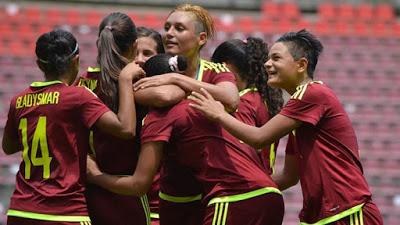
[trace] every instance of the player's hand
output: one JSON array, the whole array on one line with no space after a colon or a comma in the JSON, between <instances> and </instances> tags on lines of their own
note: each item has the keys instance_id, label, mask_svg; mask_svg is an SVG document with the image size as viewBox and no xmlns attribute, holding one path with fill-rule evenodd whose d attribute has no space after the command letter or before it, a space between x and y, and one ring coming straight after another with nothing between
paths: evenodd
<instances>
[{"instance_id":1,"label":"player's hand","mask_svg":"<svg viewBox=\"0 0 400 225\"><path fill-rule=\"evenodd\" d=\"M137 90L146 88L151 87L155 87L164 85L173 84L173 75L172 73L168 73L168 74L159 75L151 77L148 77L141 79L135 83L134 84L134 91L138 91Z\"/></svg>"},{"instance_id":2,"label":"player's hand","mask_svg":"<svg viewBox=\"0 0 400 225\"><path fill-rule=\"evenodd\" d=\"M87 178L88 182L93 183L95 177L101 175L102 173L98 167L97 163L91 158L93 157L87 156L87 171L86 169L87 174Z\"/></svg>"},{"instance_id":3,"label":"player's hand","mask_svg":"<svg viewBox=\"0 0 400 225\"><path fill-rule=\"evenodd\" d=\"M128 63L122 70L120 74L120 79L125 79L135 81L145 77L145 73L143 69L137 64L134 62L130 62L132 63Z\"/></svg>"},{"instance_id":4,"label":"player's hand","mask_svg":"<svg viewBox=\"0 0 400 225\"><path fill-rule=\"evenodd\" d=\"M201 93L194 92L187 98L193 101L194 102L189 104L189 105L203 113L207 118L214 121L218 121L219 118L226 113L226 112L222 103L218 101L214 100L214 99L211 94L203 88L200 89Z\"/></svg>"}]
</instances>

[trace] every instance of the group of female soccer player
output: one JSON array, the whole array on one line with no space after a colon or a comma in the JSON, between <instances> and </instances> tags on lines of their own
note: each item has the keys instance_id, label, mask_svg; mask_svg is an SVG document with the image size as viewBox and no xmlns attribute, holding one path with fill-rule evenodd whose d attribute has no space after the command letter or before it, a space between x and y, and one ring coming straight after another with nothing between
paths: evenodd
<instances>
[{"instance_id":1,"label":"group of female soccer player","mask_svg":"<svg viewBox=\"0 0 400 225\"><path fill-rule=\"evenodd\" d=\"M200 51L214 33L213 20L207 11L200 6L183 4L171 11L165 22L163 36L150 28L136 27L132 20L124 13L111 13L100 22L97 43L97 65L78 77L79 61L79 44L70 32L55 30L41 35L36 43L37 66L44 72L45 82L35 82L12 99L3 138L3 149L8 155L22 150L22 161L8 212L8 225L71 225L80 224L111 225L148 224L175 225L282 225L284 205L281 191L301 182L304 204L299 216L301 224L372 225L383 224L379 211L372 200L360 161L356 137L349 118L332 90L322 82L314 80L314 71L323 48L318 39L306 30L284 34L269 48L262 39L250 37L244 40L227 40L217 47L210 61L200 59ZM279 138L289 134L283 171L274 171L275 154ZM281 89L286 91L292 96L284 107Z\"/></svg>"}]
</instances>

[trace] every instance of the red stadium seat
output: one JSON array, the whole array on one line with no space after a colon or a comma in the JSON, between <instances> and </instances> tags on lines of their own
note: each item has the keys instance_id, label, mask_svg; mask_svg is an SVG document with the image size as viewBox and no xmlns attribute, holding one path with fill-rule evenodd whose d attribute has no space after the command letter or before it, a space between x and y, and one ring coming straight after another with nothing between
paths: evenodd
<instances>
[{"instance_id":1,"label":"red stadium seat","mask_svg":"<svg viewBox=\"0 0 400 225\"><path fill-rule=\"evenodd\" d=\"M261 19L259 22L259 30L264 33L269 34L275 33L278 29L278 24L272 21L273 20L265 19Z\"/></svg>"},{"instance_id":2,"label":"red stadium seat","mask_svg":"<svg viewBox=\"0 0 400 225\"><path fill-rule=\"evenodd\" d=\"M321 3L318 7L318 11L319 17L323 20L330 20L328 21L335 20L337 17L337 9L335 4L331 3L323 2L325 3Z\"/></svg>"},{"instance_id":3,"label":"red stadium seat","mask_svg":"<svg viewBox=\"0 0 400 225\"><path fill-rule=\"evenodd\" d=\"M374 8L371 4L367 3L361 3L356 9L357 13L355 18L356 18L359 20L365 21L369 21L373 20L374 16Z\"/></svg>"},{"instance_id":4,"label":"red stadium seat","mask_svg":"<svg viewBox=\"0 0 400 225\"><path fill-rule=\"evenodd\" d=\"M317 21L314 25L313 23L312 30L315 32L319 35L328 35L332 34L332 24L325 21Z\"/></svg>"},{"instance_id":5,"label":"red stadium seat","mask_svg":"<svg viewBox=\"0 0 400 225\"><path fill-rule=\"evenodd\" d=\"M372 35L376 37L387 37L391 35L391 27L387 24L386 23L377 21L378 22L373 23L371 27L372 31Z\"/></svg>"},{"instance_id":6,"label":"red stadium seat","mask_svg":"<svg viewBox=\"0 0 400 225\"><path fill-rule=\"evenodd\" d=\"M394 10L392 6L389 4L378 4L376 7L375 15L374 16L374 20L377 20L387 22L393 21L395 18Z\"/></svg>"},{"instance_id":7,"label":"red stadium seat","mask_svg":"<svg viewBox=\"0 0 400 225\"><path fill-rule=\"evenodd\" d=\"M262 16L265 18L277 18L281 16L282 16L282 12L280 10L279 4L274 2L270 2L264 1L264 2L261 7L262 12Z\"/></svg>"},{"instance_id":8,"label":"red stadium seat","mask_svg":"<svg viewBox=\"0 0 400 225\"><path fill-rule=\"evenodd\" d=\"M347 21L345 22L351 21L355 19L355 11L353 5L344 3L337 5L337 12L335 16L336 20L342 20Z\"/></svg>"},{"instance_id":9,"label":"red stadium seat","mask_svg":"<svg viewBox=\"0 0 400 225\"><path fill-rule=\"evenodd\" d=\"M237 23L236 23L238 26L240 31L247 33L250 33L258 29L257 24L258 26L258 24L253 17L245 16L241 16L240 18L239 16Z\"/></svg>"},{"instance_id":10,"label":"red stadium seat","mask_svg":"<svg viewBox=\"0 0 400 225\"><path fill-rule=\"evenodd\" d=\"M164 24L164 21L159 15L155 14L150 13L142 15L142 20L144 24L142 25L149 27L150 27L157 30L158 29L162 28Z\"/></svg>"},{"instance_id":11,"label":"red stadium seat","mask_svg":"<svg viewBox=\"0 0 400 225\"><path fill-rule=\"evenodd\" d=\"M26 22L33 23L39 23L41 20L41 9L37 7L32 7L32 6L24 9L21 13L23 13L24 17Z\"/></svg>"},{"instance_id":12,"label":"red stadium seat","mask_svg":"<svg viewBox=\"0 0 400 225\"><path fill-rule=\"evenodd\" d=\"M45 11L45 17L46 19L42 22L44 22L53 26L59 25L63 25L64 23L64 22L62 13L63 12L56 8L50 8Z\"/></svg>"},{"instance_id":13,"label":"red stadium seat","mask_svg":"<svg viewBox=\"0 0 400 225\"><path fill-rule=\"evenodd\" d=\"M369 26L366 22L362 21L355 21L353 25L353 34L359 36L366 36L370 34Z\"/></svg>"},{"instance_id":14,"label":"red stadium seat","mask_svg":"<svg viewBox=\"0 0 400 225\"><path fill-rule=\"evenodd\" d=\"M86 25L93 27L98 27L104 15L97 10L92 10L90 9L85 12L86 21Z\"/></svg>"},{"instance_id":15,"label":"red stadium seat","mask_svg":"<svg viewBox=\"0 0 400 225\"><path fill-rule=\"evenodd\" d=\"M75 9L69 9L63 13L64 20L68 25L75 26L83 25L85 21L84 20L82 14L79 10Z\"/></svg>"},{"instance_id":16,"label":"red stadium seat","mask_svg":"<svg viewBox=\"0 0 400 225\"><path fill-rule=\"evenodd\" d=\"M349 21L336 21L334 24L335 33L340 36L345 36L350 35L351 31L351 28L349 23L347 22Z\"/></svg>"},{"instance_id":17,"label":"red stadium seat","mask_svg":"<svg viewBox=\"0 0 400 225\"><path fill-rule=\"evenodd\" d=\"M281 2L280 12L282 13L279 13L285 17L286 18L293 19L297 19L301 16L300 11L298 6L299 5L294 2L283 2L282 4Z\"/></svg>"}]
</instances>

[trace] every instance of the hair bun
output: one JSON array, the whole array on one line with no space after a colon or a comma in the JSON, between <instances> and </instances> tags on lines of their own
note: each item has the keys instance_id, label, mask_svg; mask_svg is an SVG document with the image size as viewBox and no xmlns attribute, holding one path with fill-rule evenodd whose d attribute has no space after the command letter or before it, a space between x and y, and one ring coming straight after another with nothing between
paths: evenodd
<instances>
[{"instance_id":1,"label":"hair bun","mask_svg":"<svg viewBox=\"0 0 400 225\"><path fill-rule=\"evenodd\" d=\"M185 71L187 67L187 61L185 57L176 55L177 56L173 56L169 54L158 54L148 59L144 65L143 68L146 73L147 76L151 76L163 74L172 72L176 72L180 73Z\"/></svg>"}]
</instances>

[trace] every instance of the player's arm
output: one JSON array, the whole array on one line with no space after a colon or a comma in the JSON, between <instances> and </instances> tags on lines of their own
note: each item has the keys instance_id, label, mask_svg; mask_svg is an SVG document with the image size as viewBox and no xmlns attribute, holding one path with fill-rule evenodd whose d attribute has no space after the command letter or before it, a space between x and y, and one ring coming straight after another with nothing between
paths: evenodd
<instances>
[{"instance_id":1,"label":"player's arm","mask_svg":"<svg viewBox=\"0 0 400 225\"><path fill-rule=\"evenodd\" d=\"M239 99L238 90L235 84L227 81L224 81L217 84L211 84L204 82L185 76L181 74L173 73L166 74L147 78L145 78L140 80L134 84L135 90L138 90L150 87L162 85L167 84L171 84L176 85L183 89L186 92L198 91L202 88L206 89L215 99L221 102L225 107L228 112L234 112L239 104Z\"/></svg>"},{"instance_id":2,"label":"player's arm","mask_svg":"<svg viewBox=\"0 0 400 225\"><path fill-rule=\"evenodd\" d=\"M275 116L260 128L251 126L241 122L226 112L221 104L213 99L213 97L205 90L201 88L202 94L194 92L192 94L189 98L193 100L191 106L202 112L206 117L219 123L230 133L234 136L255 148L260 149L266 147L300 126L302 122L279 114Z\"/></svg>"},{"instance_id":3,"label":"player's arm","mask_svg":"<svg viewBox=\"0 0 400 225\"><path fill-rule=\"evenodd\" d=\"M2 140L2 146L4 153L8 155L13 154L19 151L20 150L18 147L18 141L15 137L11 136L6 132L4 132Z\"/></svg>"},{"instance_id":4,"label":"player's arm","mask_svg":"<svg viewBox=\"0 0 400 225\"><path fill-rule=\"evenodd\" d=\"M118 82L119 88L119 106L117 115L110 111L105 113L96 121L95 125L103 131L118 137L126 139L132 139L136 134L136 116L135 101L133 92L132 87L132 80L144 75L144 71L136 63L130 63L121 71Z\"/></svg>"},{"instance_id":5,"label":"player's arm","mask_svg":"<svg viewBox=\"0 0 400 225\"><path fill-rule=\"evenodd\" d=\"M118 194L129 195L141 196L147 193L151 186L154 177L158 169L162 156L163 146L163 142L147 142L142 145L137 166L133 175L131 176L119 176L106 174L101 172L93 160L88 159L87 169L88 181L92 183L96 184L110 191Z\"/></svg>"},{"instance_id":6,"label":"player's arm","mask_svg":"<svg viewBox=\"0 0 400 225\"><path fill-rule=\"evenodd\" d=\"M272 178L278 186L279 190L284 190L289 188L297 184L299 180L299 172L298 174L299 168L299 160L297 155L293 154L286 154L285 156L285 160L283 169L277 173L273 174Z\"/></svg>"},{"instance_id":7,"label":"player's arm","mask_svg":"<svg viewBox=\"0 0 400 225\"><path fill-rule=\"evenodd\" d=\"M184 99L186 94L184 90L179 87L175 85L161 85L163 86L151 87L137 90L134 94L136 102L142 105L159 108L162 107L170 106L174 105Z\"/></svg>"}]
</instances>

